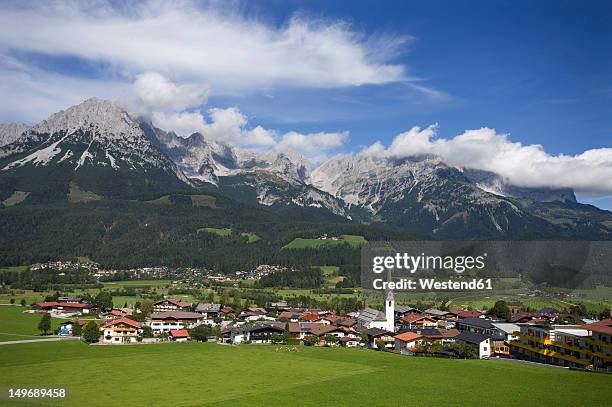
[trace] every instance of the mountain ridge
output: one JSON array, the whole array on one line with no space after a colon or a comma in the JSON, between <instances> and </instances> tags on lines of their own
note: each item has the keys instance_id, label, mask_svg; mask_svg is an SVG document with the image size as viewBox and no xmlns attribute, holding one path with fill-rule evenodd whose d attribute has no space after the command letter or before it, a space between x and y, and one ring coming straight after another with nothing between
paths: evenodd
<instances>
[{"instance_id":1,"label":"mountain ridge","mask_svg":"<svg viewBox=\"0 0 612 407\"><path fill-rule=\"evenodd\" d=\"M489 172L455 168L432 156L398 158L380 157L364 154L343 154L335 156L310 171L307 160L299 154L290 152L244 150L220 141L210 140L198 132L184 138L157 128L144 117L128 113L115 102L91 98L82 103L56 113L32 127L28 127L11 143L0 147L0 201L19 191L27 196L20 204L66 200L70 184L105 198L123 198L140 194L213 190L240 202L272 208L287 213L309 213L313 216L390 226L414 233L442 238L512 238L528 236L573 236L609 239L612 235L612 212L602 211L577 203L572 190L524 188L509 185L499 176Z\"/></svg>"}]
</instances>

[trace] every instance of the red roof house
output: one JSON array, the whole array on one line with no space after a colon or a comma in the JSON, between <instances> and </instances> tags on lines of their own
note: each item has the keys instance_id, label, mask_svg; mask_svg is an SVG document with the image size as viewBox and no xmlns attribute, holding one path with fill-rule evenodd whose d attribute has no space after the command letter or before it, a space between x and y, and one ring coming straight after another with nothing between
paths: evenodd
<instances>
[{"instance_id":1,"label":"red roof house","mask_svg":"<svg viewBox=\"0 0 612 407\"><path fill-rule=\"evenodd\" d=\"M190 335L187 329L175 329L175 330L171 330L169 333L169 337L171 340L180 342L181 341L185 341L190 339Z\"/></svg>"}]
</instances>

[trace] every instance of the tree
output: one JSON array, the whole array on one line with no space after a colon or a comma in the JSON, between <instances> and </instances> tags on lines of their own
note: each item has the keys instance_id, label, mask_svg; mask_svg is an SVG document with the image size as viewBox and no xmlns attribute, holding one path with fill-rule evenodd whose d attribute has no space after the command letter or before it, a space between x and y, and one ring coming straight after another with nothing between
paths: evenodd
<instances>
[{"instance_id":1,"label":"tree","mask_svg":"<svg viewBox=\"0 0 612 407\"><path fill-rule=\"evenodd\" d=\"M26 302L25 298L22 298L20 302L21 307L22 306L26 306Z\"/></svg>"},{"instance_id":2,"label":"tree","mask_svg":"<svg viewBox=\"0 0 612 407\"><path fill-rule=\"evenodd\" d=\"M145 324L142 328L142 337L147 338L152 338L154 335L151 327L146 325Z\"/></svg>"},{"instance_id":3,"label":"tree","mask_svg":"<svg viewBox=\"0 0 612 407\"><path fill-rule=\"evenodd\" d=\"M470 359L474 359L478 358L478 354L476 346L467 343L462 341L459 341L448 346L450 350L451 349L455 351L459 357Z\"/></svg>"},{"instance_id":4,"label":"tree","mask_svg":"<svg viewBox=\"0 0 612 407\"><path fill-rule=\"evenodd\" d=\"M141 312L135 312L131 317L132 320L139 322L144 322L145 320L145 315Z\"/></svg>"},{"instance_id":5,"label":"tree","mask_svg":"<svg viewBox=\"0 0 612 407\"><path fill-rule=\"evenodd\" d=\"M330 334L326 334L324 338L327 345L330 346L337 344L339 340L336 336Z\"/></svg>"},{"instance_id":6,"label":"tree","mask_svg":"<svg viewBox=\"0 0 612 407\"><path fill-rule=\"evenodd\" d=\"M150 316L153 310L153 302L150 300L144 300L141 304L140 309L142 314L146 317Z\"/></svg>"},{"instance_id":7,"label":"tree","mask_svg":"<svg viewBox=\"0 0 612 407\"><path fill-rule=\"evenodd\" d=\"M289 338L288 334L284 332L285 333L279 334L281 333L275 333L271 335L271 342L275 344L285 344L287 343Z\"/></svg>"},{"instance_id":8,"label":"tree","mask_svg":"<svg viewBox=\"0 0 612 407\"><path fill-rule=\"evenodd\" d=\"M206 342L208 338L208 336L212 336L212 331L211 327L205 324L203 324L189 330L190 335L192 339L193 340L202 342Z\"/></svg>"},{"instance_id":9,"label":"tree","mask_svg":"<svg viewBox=\"0 0 612 407\"><path fill-rule=\"evenodd\" d=\"M94 304L98 307L102 309L112 309L113 307L113 303L112 296L109 292L105 291L100 291L96 296L94 300Z\"/></svg>"},{"instance_id":10,"label":"tree","mask_svg":"<svg viewBox=\"0 0 612 407\"><path fill-rule=\"evenodd\" d=\"M72 335L75 336L80 336L82 332L82 328L78 321L75 321L72 326Z\"/></svg>"},{"instance_id":11,"label":"tree","mask_svg":"<svg viewBox=\"0 0 612 407\"><path fill-rule=\"evenodd\" d=\"M508 321L511 319L511 311L506 302L502 300L498 300L494 305L487 313L487 315L500 319Z\"/></svg>"},{"instance_id":12,"label":"tree","mask_svg":"<svg viewBox=\"0 0 612 407\"><path fill-rule=\"evenodd\" d=\"M226 305L229 303L229 296L227 292L228 291L224 291L221 300L221 304Z\"/></svg>"},{"instance_id":13,"label":"tree","mask_svg":"<svg viewBox=\"0 0 612 407\"><path fill-rule=\"evenodd\" d=\"M14 304L15 303L15 299L13 298L11 298L9 302L11 303L9 304Z\"/></svg>"},{"instance_id":14,"label":"tree","mask_svg":"<svg viewBox=\"0 0 612 407\"><path fill-rule=\"evenodd\" d=\"M82 338L85 342L89 343L93 343L98 342L100 335L100 330L98 324L93 321L89 321L84 327L82 331Z\"/></svg>"},{"instance_id":15,"label":"tree","mask_svg":"<svg viewBox=\"0 0 612 407\"><path fill-rule=\"evenodd\" d=\"M318 338L314 336L311 336L303 340L305 346L315 346L318 342Z\"/></svg>"},{"instance_id":16,"label":"tree","mask_svg":"<svg viewBox=\"0 0 612 407\"><path fill-rule=\"evenodd\" d=\"M51 318L49 314L45 313L42 317L38 325L38 330L42 332L45 336L51 329Z\"/></svg>"},{"instance_id":17,"label":"tree","mask_svg":"<svg viewBox=\"0 0 612 407\"><path fill-rule=\"evenodd\" d=\"M577 304L579 305L572 305L569 310L569 313L576 316L580 317L587 316L588 312L585 305L582 303Z\"/></svg>"},{"instance_id":18,"label":"tree","mask_svg":"<svg viewBox=\"0 0 612 407\"><path fill-rule=\"evenodd\" d=\"M380 339L376 341L376 345L379 351L384 351L386 350L386 346L385 342L381 339Z\"/></svg>"}]
</instances>

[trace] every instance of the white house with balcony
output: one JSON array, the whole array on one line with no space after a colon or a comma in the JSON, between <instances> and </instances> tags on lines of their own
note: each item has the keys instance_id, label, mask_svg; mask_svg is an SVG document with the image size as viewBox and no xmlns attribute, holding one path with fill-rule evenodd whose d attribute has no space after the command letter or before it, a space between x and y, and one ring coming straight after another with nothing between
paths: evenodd
<instances>
[{"instance_id":1,"label":"white house with balcony","mask_svg":"<svg viewBox=\"0 0 612 407\"><path fill-rule=\"evenodd\" d=\"M206 317L200 313L181 311L169 311L167 312L153 313L151 316L151 321L150 325L153 332L156 336L163 333L168 333L172 330L183 329L191 329L201 324Z\"/></svg>"},{"instance_id":2,"label":"white house with balcony","mask_svg":"<svg viewBox=\"0 0 612 407\"><path fill-rule=\"evenodd\" d=\"M104 343L113 344L132 343L137 342L139 336L142 332L142 323L126 318L119 318L107 321L99 328L102 332L102 337L101 342Z\"/></svg>"}]
</instances>

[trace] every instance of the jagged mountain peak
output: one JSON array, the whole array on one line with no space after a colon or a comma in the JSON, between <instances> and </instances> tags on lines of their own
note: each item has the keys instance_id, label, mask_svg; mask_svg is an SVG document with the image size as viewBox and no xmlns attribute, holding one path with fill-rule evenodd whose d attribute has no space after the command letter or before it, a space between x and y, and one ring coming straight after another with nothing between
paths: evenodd
<instances>
[{"instance_id":1,"label":"jagged mountain peak","mask_svg":"<svg viewBox=\"0 0 612 407\"><path fill-rule=\"evenodd\" d=\"M115 102L90 97L82 103L54 114L31 129L15 142L0 148L0 176L10 181L11 188L17 187L37 195L37 199L46 200L44 190L53 184L61 196L71 183L104 196L118 196L170 189L177 190L187 187L188 181L172 160L161 151L154 140L146 133L139 120L132 117Z\"/></svg>"},{"instance_id":2,"label":"jagged mountain peak","mask_svg":"<svg viewBox=\"0 0 612 407\"><path fill-rule=\"evenodd\" d=\"M44 120L35 126L32 131L39 133L53 134L62 131L71 132L78 129L82 130L91 129L107 135L131 135L139 132L138 122L131 117L117 102L95 98L90 98L79 104L53 114L48 119Z\"/></svg>"},{"instance_id":3,"label":"jagged mountain peak","mask_svg":"<svg viewBox=\"0 0 612 407\"><path fill-rule=\"evenodd\" d=\"M12 122L10 123L4 123L0 124L0 147L6 145L11 144L22 136L26 131L30 129L29 125L22 123Z\"/></svg>"},{"instance_id":4,"label":"jagged mountain peak","mask_svg":"<svg viewBox=\"0 0 612 407\"><path fill-rule=\"evenodd\" d=\"M270 151L266 152L242 149L218 140L212 140L199 133L195 133L185 138L178 136L171 132L158 131L154 133L164 149L188 177L213 184L218 185L218 177L231 176L262 171L269 173L291 183L304 183L308 177L308 165L306 160L298 153Z\"/></svg>"}]
</instances>

